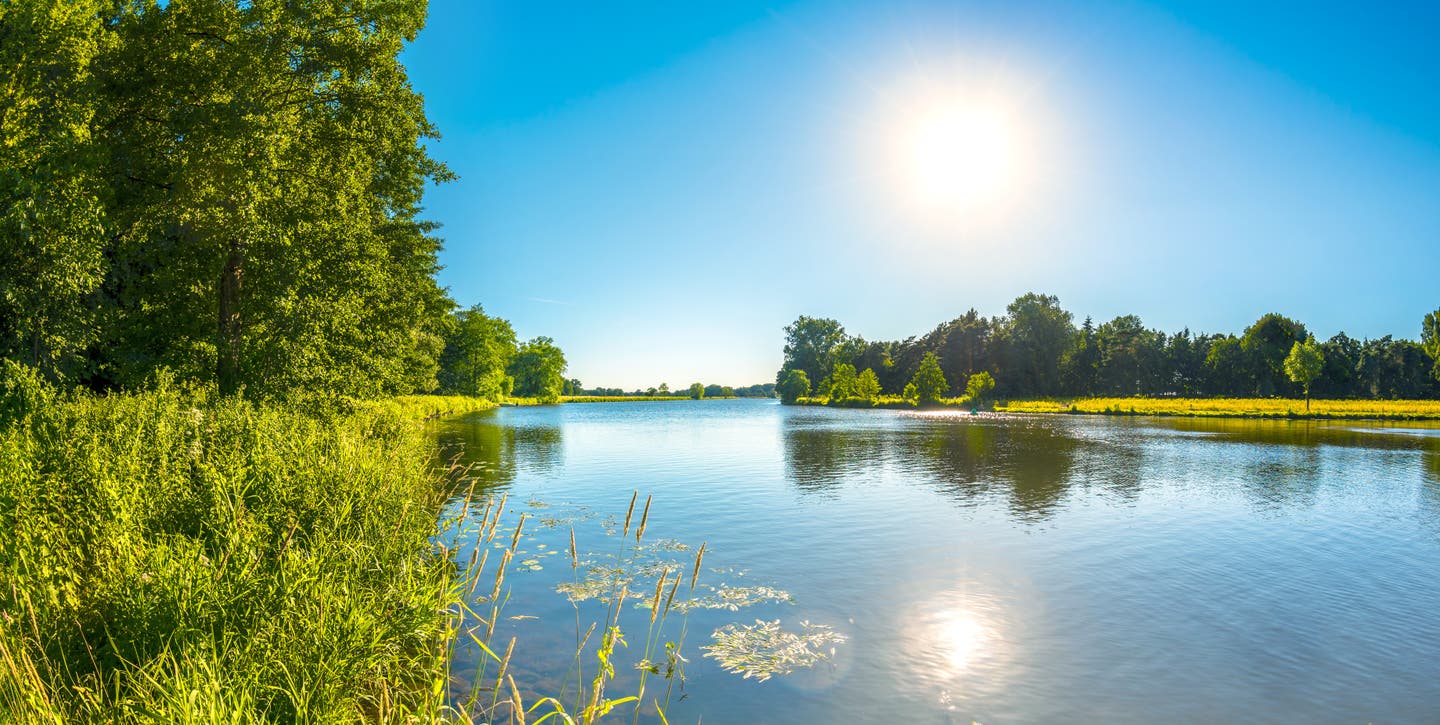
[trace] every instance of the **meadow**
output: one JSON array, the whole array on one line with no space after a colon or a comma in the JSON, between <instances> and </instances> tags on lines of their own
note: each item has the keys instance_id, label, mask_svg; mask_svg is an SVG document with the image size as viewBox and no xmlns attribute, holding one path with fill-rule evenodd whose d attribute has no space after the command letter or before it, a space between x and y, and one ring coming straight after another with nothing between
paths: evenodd
<instances>
[{"instance_id":1,"label":"meadow","mask_svg":"<svg viewBox=\"0 0 1440 725\"><path fill-rule=\"evenodd\" d=\"M1072 413L1076 414L1217 417L1353 419L1406 420L1440 419L1440 400L1310 400L1308 412L1304 399L1269 398L1166 398L1125 397L1121 398L1092 398L1019 400L997 403L995 411L1017 413Z\"/></svg>"}]
</instances>

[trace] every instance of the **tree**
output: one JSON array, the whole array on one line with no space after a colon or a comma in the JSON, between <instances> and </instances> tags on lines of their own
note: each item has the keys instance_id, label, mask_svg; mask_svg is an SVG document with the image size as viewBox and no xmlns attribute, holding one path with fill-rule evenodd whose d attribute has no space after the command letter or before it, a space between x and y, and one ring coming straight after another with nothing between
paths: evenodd
<instances>
[{"instance_id":1,"label":"tree","mask_svg":"<svg viewBox=\"0 0 1440 725\"><path fill-rule=\"evenodd\" d=\"M902 392L902 398L907 401L916 402L918 398L917 386L912 382L906 384Z\"/></svg>"},{"instance_id":2,"label":"tree","mask_svg":"<svg viewBox=\"0 0 1440 725\"><path fill-rule=\"evenodd\" d=\"M665 396L670 395L671 392L668 383L662 382L656 389L657 395Z\"/></svg>"},{"instance_id":3,"label":"tree","mask_svg":"<svg viewBox=\"0 0 1440 725\"><path fill-rule=\"evenodd\" d=\"M846 363L837 363L830 377L831 383L828 394L831 399L842 400L856 395L857 374L853 365Z\"/></svg>"},{"instance_id":4,"label":"tree","mask_svg":"<svg viewBox=\"0 0 1440 725\"><path fill-rule=\"evenodd\" d=\"M696 400L702 400L705 396L705 387L702 383L696 382L690 385L688 389L689 398Z\"/></svg>"},{"instance_id":5,"label":"tree","mask_svg":"<svg viewBox=\"0 0 1440 725\"><path fill-rule=\"evenodd\" d=\"M1423 320L1420 342L1422 348L1432 361L1432 376L1440 382L1440 308L1427 314Z\"/></svg>"},{"instance_id":6,"label":"tree","mask_svg":"<svg viewBox=\"0 0 1440 725\"><path fill-rule=\"evenodd\" d=\"M1304 342L1295 342L1283 364L1288 378L1293 382L1300 385L1303 389L1306 400L1306 410L1309 411L1310 385L1322 372L1324 365L1324 359L1312 335Z\"/></svg>"},{"instance_id":7,"label":"tree","mask_svg":"<svg viewBox=\"0 0 1440 725\"><path fill-rule=\"evenodd\" d=\"M1303 325L1291 319L1274 313L1264 315L1246 330L1240 340L1241 349L1249 358L1247 366L1255 378L1255 387L1252 393L1264 396L1270 396L1285 391L1287 379L1283 363L1294 343L1304 341L1308 336Z\"/></svg>"},{"instance_id":8,"label":"tree","mask_svg":"<svg viewBox=\"0 0 1440 725\"><path fill-rule=\"evenodd\" d=\"M810 394L811 387L809 379L803 370L794 369L786 371L785 375L775 388L776 392L781 396L782 402L789 404L797 401L800 397L804 397Z\"/></svg>"},{"instance_id":9,"label":"tree","mask_svg":"<svg viewBox=\"0 0 1440 725\"><path fill-rule=\"evenodd\" d=\"M0 356L27 360L53 378L70 376L98 389L138 386L164 366L183 379L217 383L221 392L273 397L314 390L367 397L435 388L449 301L435 281L439 241L418 214L425 187L452 176L426 153L425 141L436 136L399 58L424 23L424 1L299 3L214 0L115 2L9 2L0 7L0 190Z\"/></svg>"},{"instance_id":10,"label":"tree","mask_svg":"<svg viewBox=\"0 0 1440 725\"><path fill-rule=\"evenodd\" d=\"M966 385L965 396L971 400L972 404L978 406L988 401L989 395L996 385L994 378L987 372L983 371L970 376Z\"/></svg>"},{"instance_id":11,"label":"tree","mask_svg":"<svg viewBox=\"0 0 1440 725\"><path fill-rule=\"evenodd\" d=\"M948 389L948 385L941 370L938 359L934 353L926 353L921 362L920 366L911 382L915 387L917 399L920 404L932 404L938 402Z\"/></svg>"},{"instance_id":12,"label":"tree","mask_svg":"<svg viewBox=\"0 0 1440 725\"><path fill-rule=\"evenodd\" d=\"M777 384L783 380L787 370L803 370L808 380L818 380L826 374L836 362L836 351L847 338L843 327L834 319L813 318L802 315L792 324L784 328L786 336L782 369L777 375Z\"/></svg>"},{"instance_id":13,"label":"tree","mask_svg":"<svg viewBox=\"0 0 1440 725\"><path fill-rule=\"evenodd\" d=\"M1023 395L1051 395L1060 389L1060 365L1075 333L1070 313L1060 308L1058 298L1052 295L1029 293L1018 298L1007 307L1007 315L1000 323L999 330L1005 353L1005 367L1001 372L1007 375L1007 388L1013 384L1014 392Z\"/></svg>"},{"instance_id":14,"label":"tree","mask_svg":"<svg viewBox=\"0 0 1440 725\"><path fill-rule=\"evenodd\" d=\"M537 398L544 402L556 402L565 386L563 374L567 366L563 353L549 337L537 337L521 346L510 364L509 373L514 379L514 391L517 396Z\"/></svg>"},{"instance_id":15,"label":"tree","mask_svg":"<svg viewBox=\"0 0 1440 725\"><path fill-rule=\"evenodd\" d=\"M508 321L486 315L479 304L469 309L453 313L444 338L444 348L440 358L438 375L439 389L445 393L497 399L502 396L508 367L518 351L516 336Z\"/></svg>"},{"instance_id":16,"label":"tree","mask_svg":"<svg viewBox=\"0 0 1440 725\"><path fill-rule=\"evenodd\" d=\"M855 385L855 395L860 398L872 402L878 398L881 392L880 380L872 368L867 368L858 375Z\"/></svg>"},{"instance_id":17,"label":"tree","mask_svg":"<svg viewBox=\"0 0 1440 725\"><path fill-rule=\"evenodd\" d=\"M99 310L93 301L106 273L105 247L110 195L106 177L105 145L93 132L105 108L92 66L114 48L115 35L99 22L110 4L96 0L77 0L63 3L17 2L0 5L0 88L5 89L0 106L0 260L0 357L25 363L51 382L82 377L90 371L85 351L99 340Z\"/></svg>"}]
</instances>

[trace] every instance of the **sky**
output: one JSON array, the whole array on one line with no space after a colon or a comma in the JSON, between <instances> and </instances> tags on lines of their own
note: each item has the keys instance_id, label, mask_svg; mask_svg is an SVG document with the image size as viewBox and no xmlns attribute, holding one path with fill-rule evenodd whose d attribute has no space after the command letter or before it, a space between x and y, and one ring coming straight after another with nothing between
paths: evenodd
<instances>
[{"instance_id":1,"label":"sky","mask_svg":"<svg viewBox=\"0 0 1440 725\"><path fill-rule=\"evenodd\" d=\"M428 24L403 57L441 138L428 146L459 178L427 192L425 217L442 224L441 280L458 303L509 319L522 339L549 335L565 350L571 376L589 387L683 387L695 381L736 386L771 381L781 362L785 326L801 314L839 319L850 334L883 341L921 334L971 308L993 316L1026 291L1054 294L1078 321L1134 314L1163 331L1239 332L1267 311L1295 317L1319 337L1417 337L1422 315L1440 306L1440 69L1440 4L1346 3L873 2L564 3L431 0ZM990 118L980 125L944 123L938 138L928 118Z\"/></svg>"}]
</instances>

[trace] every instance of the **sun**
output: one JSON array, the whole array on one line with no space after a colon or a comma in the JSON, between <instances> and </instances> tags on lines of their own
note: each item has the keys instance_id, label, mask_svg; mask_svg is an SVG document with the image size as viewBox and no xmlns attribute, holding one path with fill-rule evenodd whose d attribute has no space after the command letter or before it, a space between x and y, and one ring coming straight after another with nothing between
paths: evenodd
<instances>
[{"instance_id":1,"label":"sun","mask_svg":"<svg viewBox=\"0 0 1440 725\"><path fill-rule=\"evenodd\" d=\"M909 200L926 211L960 214L976 212L1003 201L1014 189L1019 175L1020 157L1016 121L997 105L967 99L943 99L929 103L908 115L898 132L898 147L895 155L901 184Z\"/></svg>"}]
</instances>

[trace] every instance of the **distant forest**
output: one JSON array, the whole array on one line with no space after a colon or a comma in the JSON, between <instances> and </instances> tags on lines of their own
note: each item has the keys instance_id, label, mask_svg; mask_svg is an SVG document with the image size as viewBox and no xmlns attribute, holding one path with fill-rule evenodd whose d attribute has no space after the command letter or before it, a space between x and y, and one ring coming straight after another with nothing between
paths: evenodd
<instances>
[{"instance_id":1,"label":"distant forest","mask_svg":"<svg viewBox=\"0 0 1440 725\"><path fill-rule=\"evenodd\" d=\"M1239 334L1196 334L1187 329L1171 334L1146 327L1137 315L1125 315L1097 325L1088 316L1079 326L1055 296L1032 293L1016 298L1002 316L988 318L972 310L920 336L897 341L873 341L849 335L837 320L802 316L785 328L784 364L777 376L778 383L792 370L803 371L818 395L829 389L828 377L836 364L852 364L857 371L873 369L885 394L901 394L928 352L937 356L951 395L962 394L970 374L989 371L996 381L995 395L1002 398L1099 396L1172 396L1298 397L1305 391L1286 374L1285 361L1295 344L1313 340L1304 324L1279 314L1265 314ZM1316 345L1324 364L1308 391L1316 398L1440 399L1440 309L1422 318L1420 342L1391 338L1357 340L1342 333Z\"/></svg>"}]
</instances>

